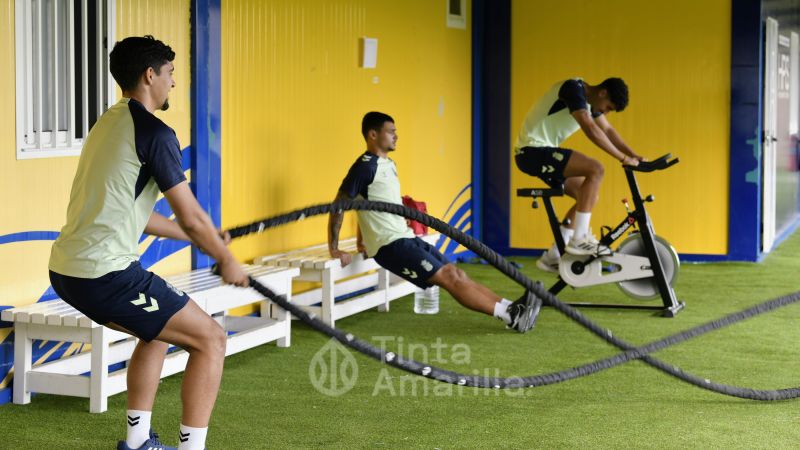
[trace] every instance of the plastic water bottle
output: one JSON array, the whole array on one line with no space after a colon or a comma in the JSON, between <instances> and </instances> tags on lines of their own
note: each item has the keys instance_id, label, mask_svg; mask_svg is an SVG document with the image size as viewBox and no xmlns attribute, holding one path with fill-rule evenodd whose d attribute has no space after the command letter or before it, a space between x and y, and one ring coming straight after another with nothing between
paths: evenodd
<instances>
[{"instance_id":1,"label":"plastic water bottle","mask_svg":"<svg viewBox=\"0 0 800 450\"><path fill-rule=\"evenodd\" d=\"M415 292L414 312L418 314L437 314L439 310L439 286L433 286L424 290Z\"/></svg>"}]
</instances>

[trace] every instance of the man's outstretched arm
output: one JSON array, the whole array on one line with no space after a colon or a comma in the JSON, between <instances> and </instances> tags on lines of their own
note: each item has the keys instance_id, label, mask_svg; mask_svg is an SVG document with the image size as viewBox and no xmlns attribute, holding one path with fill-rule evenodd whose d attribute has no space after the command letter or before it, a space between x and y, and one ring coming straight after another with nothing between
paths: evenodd
<instances>
[{"instance_id":1,"label":"man's outstretched arm","mask_svg":"<svg viewBox=\"0 0 800 450\"><path fill-rule=\"evenodd\" d=\"M154 211L152 212L144 231L147 234L159 237L171 239L191 242L191 238L185 233L178 223ZM218 230L220 236L226 245L230 244L231 240L230 234L226 231Z\"/></svg>"},{"instance_id":2,"label":"man's outstretched arm","mask_svg":"<svg viewBox=\"0 0 800 450\"><path fill-rule=\"evenodd\" d=\"M247 275L242 269L240 265L229 251L219 233L206 213L200 206L189 187L188 182L184 181L167 190L164 194L176 216L178 224L185 235L205 253L212 257L218 264L223 280L227 283L245 287L249 284Z\"/></svg>"},{"instance_id":3,"label":"man's outstretched arm","mask_svg":"<svg viewBox=\"0 0 800 450\"><path fill-rule=\"evenodd\" d=\"M572 112L573 117L575 118L584 133L592 142L617 160L625 164L634 165L638 165L638 160L627 155L622 151L618 149L596 122L592 118L587 109L582 109Z\"/></svg>"},{"instance_id":4,"label":"man's outstretched arm","mask_svg":"<svg viewBox=\"0 0 800 450\"><path fill-rule=\"evenodd\" d=\"M191 241L190 237L183 231L179 224L160 214L154 211L152 212L144 231L147 234L159 237L185 241Z\"/></svg>"}]
</instances>

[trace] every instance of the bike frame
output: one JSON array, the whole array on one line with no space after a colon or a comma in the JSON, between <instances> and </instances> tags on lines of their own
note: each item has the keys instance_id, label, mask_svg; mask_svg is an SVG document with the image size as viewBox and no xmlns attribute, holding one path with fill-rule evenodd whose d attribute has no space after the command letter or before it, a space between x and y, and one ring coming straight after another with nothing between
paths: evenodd
<instances>
[{"instance_id":1,"label":"bike frame","mask_svg":"<svg viewBox=\"0 0 800 450\"><path fill-rule=\"evenodd\" d=\"M648 305L580 303L569 303L573 306L602 308L640 309L661 311L664 316L673 317L685 307L685 303L678 301L674 289L668 284L655 242L655 234L651 220L646 210L634 171L648 172L665 169L677 163L677 158L670 161L671 155L667 154L650 163L643 163L643 169L623 165L634 205L634 210L628 212L627 216L612 230L601 237L600 243L608 247L622 236L632 227L638 227L654 276L663 304L658 306ZM559 228L560 224L552 204L551 197L563 195L563 189L518 189L517 196L534 197L534 209L538 206L536 202L540 197L545 205L551 230L554 236L557 247L562 255L565 253L565 245ZM569 285L559 276L558 280L548 291L556 295ZM585 266L599 257L594 256L583 262Z\"/></svg>"}]
</instances>

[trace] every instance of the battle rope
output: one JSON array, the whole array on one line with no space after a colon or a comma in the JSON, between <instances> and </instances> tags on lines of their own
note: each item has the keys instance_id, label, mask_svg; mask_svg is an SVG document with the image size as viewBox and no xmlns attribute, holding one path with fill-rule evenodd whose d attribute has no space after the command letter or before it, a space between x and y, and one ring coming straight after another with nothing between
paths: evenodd
<instances>
[{"instance_id":1,"label":"battle rope","mask_svg":"<svg viewBox=\"0 0 800 450\"><path fill-rule=\"evenodd\" d=\"M635 359L640 359L652 366L687 383L721 394L742 398L758 400L782 400L800 397L800 388L790 388L775 390L760 390L720 384L684 371L649 355L662 349L754 316L800 301L800 292L770 300L747 309L638 347L614 336L611 330L604 329L583 315L576 309L562 302L544 288L542 284L529 279L501 256L480 242L443 222L426 214L396 204L358 200L343 200L328 204L316 205L269 218L228 230L233 239L313 216L348 210L387 212L417 221L447 236L469 249L526 289L531 291L560 312L609 343L625 351L613 356L559 372L523 377L500 378L496 377L469 376L421 363L378 348L339 329L335 329L286 300L252 278L250 282L253 288L313 328L368 356L405 371L443 382L465 386L485 388L517 388L542 386L592 374Z\"/></svg>"}]
</instances>

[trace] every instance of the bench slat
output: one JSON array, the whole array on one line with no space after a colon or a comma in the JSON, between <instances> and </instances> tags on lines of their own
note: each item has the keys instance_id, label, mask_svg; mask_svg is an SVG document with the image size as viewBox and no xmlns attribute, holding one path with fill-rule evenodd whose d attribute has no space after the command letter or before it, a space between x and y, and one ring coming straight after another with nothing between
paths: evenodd
<instances>
[{"instance_id":1,"label":"bench slat","mask_svg":"<svg viewBox=\"0 0 800 450\"><path fill-rule=\"evenodd\" d=\"M64 321L68 321L67 317L71 318L75 318L72 323L72 327L77 325L77 317L84 315L80 311L73 309L70 311L66 311L59 314L52 314L47 316L47 325L66 325L68 324Z\"/></svg>"},{"instance_id":2,"label":"bench slat","mask_svg":"<svg viewBox=\"0 0 800 450\"><path fill-rule=\"evenodd\" d=\"M56 305L52 305L51 308L45 310L41 310L30 315L30 323L45 324L46 322L46 318L51 315L58 315L64 312L75 309L72 306L63 301L53 302L54 303L59 303Z\"/></svg>"}]
</instances>

